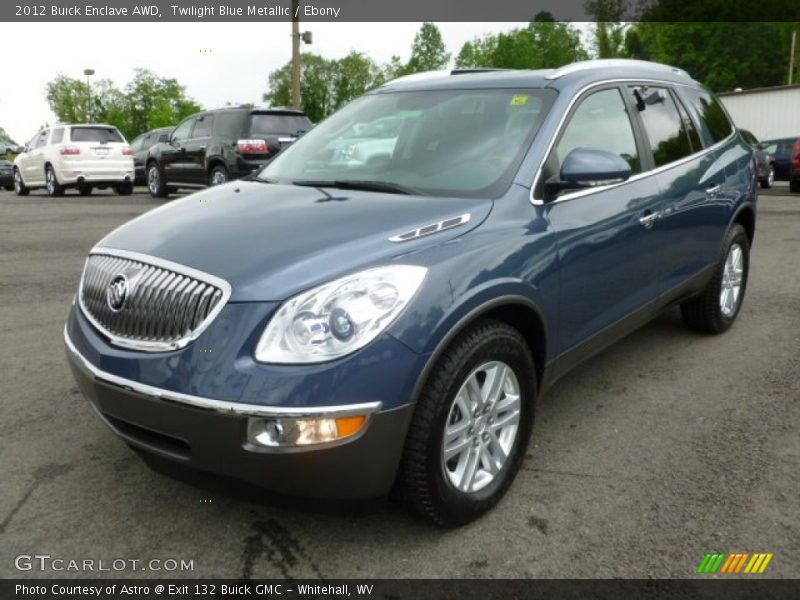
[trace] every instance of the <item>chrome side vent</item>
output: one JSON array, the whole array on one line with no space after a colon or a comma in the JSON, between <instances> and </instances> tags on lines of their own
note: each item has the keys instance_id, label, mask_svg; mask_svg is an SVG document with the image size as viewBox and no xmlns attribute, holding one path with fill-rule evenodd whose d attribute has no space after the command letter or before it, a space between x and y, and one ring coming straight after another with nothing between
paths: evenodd
<instances>
[{"instance_id":1,"label":"chrome side vent","mask_svg":"<svg viewBox=\"0 0 800 600\"><path fill-rule=\"evenodd\" d=\"M452 218L428 225L390 237L389 241L397 243L409 241L458 227L465 224L470 221L471 215L468 213L457 217Z\"/></svg>"}]
</instances>

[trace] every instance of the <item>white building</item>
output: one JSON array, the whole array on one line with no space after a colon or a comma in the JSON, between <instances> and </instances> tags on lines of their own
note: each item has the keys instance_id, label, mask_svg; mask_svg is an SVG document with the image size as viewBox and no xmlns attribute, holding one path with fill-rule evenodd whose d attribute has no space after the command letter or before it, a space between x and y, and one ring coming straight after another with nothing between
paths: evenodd
<instances>
[{"instance_id":1,"label":"white building","mask_svg":"<svg viewBox=\"0 0 800 600\"><path fill-rule=\"evenodd\" d=\"M718 96L738 127L748 130L761 140L800 136L800 85L781 86L721 93Z\"/></svg>"}]
</instances>

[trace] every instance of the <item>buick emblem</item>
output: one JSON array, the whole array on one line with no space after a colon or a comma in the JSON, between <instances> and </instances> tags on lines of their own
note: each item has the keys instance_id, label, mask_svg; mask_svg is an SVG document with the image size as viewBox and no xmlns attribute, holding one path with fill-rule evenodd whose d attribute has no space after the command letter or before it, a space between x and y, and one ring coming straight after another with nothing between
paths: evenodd
<instances>
[{"instance_id":1,"label":"buick emblem","mask_svg":"<svg viewBox=\"0 0 800 600\"><path fill-rule=\"evenodd\" d=\"M117 312L123 309L129 292L128 285L128 278L123 274L119 274L111 280L108 286L106 297L108 305L112 311Z\"/></svg>"}]
</instances>

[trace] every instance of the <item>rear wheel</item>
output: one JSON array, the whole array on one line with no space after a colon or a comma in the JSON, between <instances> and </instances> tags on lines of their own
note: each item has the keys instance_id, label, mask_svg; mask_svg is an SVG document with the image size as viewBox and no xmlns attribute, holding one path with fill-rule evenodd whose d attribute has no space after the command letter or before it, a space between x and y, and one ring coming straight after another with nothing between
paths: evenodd
<instances>
[{"instance_id":1,"label":"rear wheel","mask_svg":"<svg viewBox=\"0 0 800 600\"><path fill-rule=\"evenodd\" d=\"M800 177L793 179L790 182L790 191L794 193L800 193Z\"/></svg>"},{"instance_id":2,"label":"rear wheel","mask_svg":"<svg viewBox=\"0 0 800 600\"><path fill-rule=\"evenodd\" d=\"M699 296L682 304L681 309L684 321L689 328L708 333L722 333L731 326L739 312L745 293L749 269L749 240L743 227L736 223L728 233L714 277Z\"/></svg>"},{"instance_id":3,"label":"rear wheel","mask_svg":"<svg viewBox=\"0 0 800 600\"><path fill-rule=\"evenodd\" d=\"M21 196L26 196L30 193L30 189L25 185L19 170L15 168L14 173L14 188L16 195Z\"/></svg>"},{"instance_id":4,"label":"rear wheel","mask_svg":"<svg viewBox=\"0 0 800 600\"><path fill-rule=\"evenodd\" d=\"M168 191L164 181L163 174L161 170L156 162L151 162L147 168L147 174L148 188L151 196L161 198L168 196Z\"/></svg>"},{"instance_id":5,"label":"rear wheel","mask_svg":"<svg viewBox=\"0 0 800 600\"><path fill-rule=\"evenodd\" d=\"M227 169L222 165L217 165L210 170L209 179L209 185L212 186L220 185L226 183L229 179L229 175Z\"/></svg>"},{"instance_id":6,"label":"rear wheel","mask_svg":"<svg viewBox=\"0 0 800 600\"><path fill-rule=\"evenodd\" d=\"M499 321L482 320L460 334L437 362L419 398L406 442L399 477L400 491L410 507L422 517L439 525L452 526L464 524L484 514L502 498L516 475L525 454L532 427L536 387L534 361L525 340L515 329Z\"/></svg>"},{"instance_id":7,"label":"rear wheel","mask_svg":"<svg viewBox=\"0 0 800 600\"><path fill-rule=\"evenodd\" d=\"M4 188L7 191L13 191L14 189L14 185L5 185Z\"/></svg>"},{"instance_id":8,"label":"rear wheel","mask_svg":"<svg viewBox=\"0 0 800 600\"><path fill-rule=\"evenodd\" d=\"M61 196L64 194L64 188L58 181L56 174L52 166L48 165L45 172L46 180L46 187L48 195L52 197Z\"/></svg>"},{"instance_id":9,"label":"rear wheel","mask_svg":"<svg viewBox=\"0 0 800 600\"><path fill-rule=\"evenodd\" d=\"M127 182L114 186L114 190L118 195L127 196L132 194L134 187L132 182Z\"/></svg>"}]
</instances>

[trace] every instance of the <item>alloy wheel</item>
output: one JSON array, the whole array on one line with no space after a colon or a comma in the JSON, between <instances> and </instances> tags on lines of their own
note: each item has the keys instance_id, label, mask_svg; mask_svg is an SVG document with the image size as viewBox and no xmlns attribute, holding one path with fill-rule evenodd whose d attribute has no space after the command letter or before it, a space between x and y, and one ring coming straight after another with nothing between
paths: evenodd
<instances>
[{"instance_id":1,"label":"alloy wheel","mask_svg":"<svg viewBox=\"0 0 800 600\"><path fill-rule=\"evenodd\" d=\"M158 193L159 183L159 175L158 170L155 166L151 166L148 172L148 187L150 192L154 195Z\"/></svg>"},{"instance_id":2,"label":"alloy wheel","mask_svg":"<svg viewBox=\"0 0 800 600\"><path fill-rule=\"evenodd\" d=\"M743 282L744 260L743 250L739 244L732 244L729 250L723 269L720 297L720 308L722 313L727 317L732 317L735 313L738 307Z\"/></svg>"},{"instance_id":3,"label":"alloy wheel","mask_svg":"<svg viewBox=\"0 0 800 600\"><path fill-rule=\"evenodd\" d=\"M520 385L514 372L505 362L493 361L481 365L472 371L460 388L453 401L446 421L442 449L442 464L448 480L457 490L467 493L477 492L491 483L506 463L516 438L519 425L521 404Z\"/></svg>"}]
</instances>

